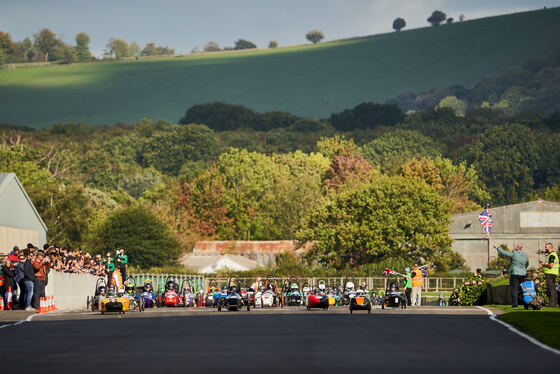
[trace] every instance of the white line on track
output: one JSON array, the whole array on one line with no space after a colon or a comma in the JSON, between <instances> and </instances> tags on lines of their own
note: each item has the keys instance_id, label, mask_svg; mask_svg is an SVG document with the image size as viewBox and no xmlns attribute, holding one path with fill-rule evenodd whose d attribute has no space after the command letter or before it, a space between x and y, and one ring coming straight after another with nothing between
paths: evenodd
<instances>
[{"instance_id":1,"label":"white line on track","mask_svg":"<svg viewBox=\"0 0 560 374\"><path fill-rule=\"evenodd\" d=\"M497 318L497 315L490 310L486 308L479 306L475 306L482 310L486 311L489 316L490 320L498 323L504 326L513 332L524 338L543 349L544 349L553 353L560 356L560 350L551 347L539 341L533 337L529 335L522 332L513 326Z\"/></svg>"},{"instance_id":2,"label":"white line on track","mask_svg":"<svg viewBox=\"0 0 560 374\"><path fill-rule=\"evenodd\" d=\"M10 326L16 326L20 325L25 322L31 322L33 318L37 316L39 314L30 314L26 319L18 321L13 323L7 324L0 326L0 329L3 328Z\"/></svg>"}]
</instances>

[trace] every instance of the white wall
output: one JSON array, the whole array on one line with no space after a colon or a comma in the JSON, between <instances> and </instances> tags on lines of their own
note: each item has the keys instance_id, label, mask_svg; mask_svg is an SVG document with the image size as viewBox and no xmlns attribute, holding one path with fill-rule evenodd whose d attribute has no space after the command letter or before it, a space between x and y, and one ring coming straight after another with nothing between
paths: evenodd
<instances>
[{"instance_id":1,"label":"white wall","mask_svg":"<svg viewBox=\"0 0 560 374\"><path fill-rule=\"evenodd\" d=\"M48 284L46 288L46 296L55 296L55 306L60 310L85 310L87 297L93 295L96 283L98 277L88 274L84 274L62 273L54 271L50 271L48 277Z\"/></svg>"}]
</instances>

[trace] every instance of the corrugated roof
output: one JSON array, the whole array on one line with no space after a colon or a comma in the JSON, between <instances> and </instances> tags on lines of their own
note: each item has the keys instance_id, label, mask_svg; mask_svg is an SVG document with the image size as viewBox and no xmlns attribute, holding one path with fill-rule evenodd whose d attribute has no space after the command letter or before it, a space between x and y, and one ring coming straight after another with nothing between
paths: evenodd
<instances>
[{"instance_id":1,"label":"corrugated roof","mask_svg":"<svg viewBox=\"0 0 560 374\"><path fill-rule=\"evenodd\" d=\"M10 182L10 181L14 180L28 202L37 218L46 231L49 231L46 225L39 214L30 198L27 194L24 188L15 173L0 173L0 194L2 194L6 187Z\"/></svg>"}]
</instances>

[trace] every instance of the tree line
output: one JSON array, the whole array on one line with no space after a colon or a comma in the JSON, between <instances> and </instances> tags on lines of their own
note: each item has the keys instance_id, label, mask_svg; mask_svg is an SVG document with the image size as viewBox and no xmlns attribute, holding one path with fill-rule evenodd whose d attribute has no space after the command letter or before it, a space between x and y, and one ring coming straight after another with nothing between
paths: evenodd
<instances>
[{"instance_id":1,"label":"tree line","mask_svg":"<svg viewBox=\"0 0 560 374\"><path fill-rule=\"evenodd\" d=\"M0 31L0 65L7 63L36 62L40 62L57 61L62 63L87 62L96 60L95 56L92 55L89 47L90 39L89 35L83 32L78 33L75 37L75 45L68 44L56 36L56 34L47 28L45 28L34 34L32 38L28 37L21 41L13 41L9 33ZM171 55L175 54L175 50L166 46L159 46L152 42L148 43L142 48L135 42L128 43L123 40L115 38L111 38L106 47L104 54L105 58L121 59L127 57L153 56L160 55Z\"/></svg>"},{"instance_id":2,"label":"tree line","mask_svg":"<svg viewBox=\"0 0 560 374\"><path fill-rule=\"evenodd\" d=\"M322 120L301 118L286 112L257 113L245 107L212 103L190 108L181 124L144 120L135 125L91 127L84 124L56 124L48 129L34 130L8 126L0 127L0 170L17 174L49 228L49 240L65 246L100 251L120 243L129 248L138 247L138 254L130 253L133 263L150 266L172 263L181 249L188 249L199 239L239 240L244 239L272 240L277 239L314 240L317 244L307 258L328 267L359 266L386 261L414 261L423 257L440 270L461 267L461 259L451 251L446 229L452 214L480 209L483 204L501 205L541 198L560 201L560 121L558 115L508 115L495 108L468 108L463 116L446 107L432 108L406 115L395 106L371 103L363 103ZM123 233L144 228L150 237L138 236L139 243ZM391 225L384 225L382 219L391 219Z\"/></svg>"}]
</instances>

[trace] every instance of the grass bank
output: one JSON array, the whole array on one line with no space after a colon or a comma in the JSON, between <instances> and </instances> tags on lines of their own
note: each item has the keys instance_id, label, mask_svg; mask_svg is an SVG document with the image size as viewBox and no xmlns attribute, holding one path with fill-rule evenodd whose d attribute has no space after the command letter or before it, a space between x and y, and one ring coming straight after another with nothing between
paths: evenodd
<instances>
[{"instance_id":1,"label":"grass bank","mask_svg":"<svg viewBox=\"0 0 560 374\"><path fill-rule=\"evenodd\" d=\"M522 331L534 337L540 341L554 348L560 349L560 308L553 308L545 307L539 311L526 310L522 307L514 308L510 306L498 305L489 305L491 307L503 310L505 312L499 316L499 319L512 325L518 328Z\"/></svg>"},{"instance_id":2,"label":"grass bank","mask_svg":"<svg viewBox=\"0 0 560 374\"><path fill-rule=\"evenodd\" d=\"M382 102L405 92L418 92L455 84L470 85L485 77L522 63L531 57L548 54L552 48L557 48L560 37L560 8L556 8L494 17L354 39L311 45L228 53L201 54L146 60L48 66L0 71L0 123L46 128L56 122L83 122L94 125L137 122L144 117L155 119L160 118L175 122L194 104L217 101L246 105L258 111L285 110L297 115L323 118L366 101Z\"/></svg>"}]
</instances>

